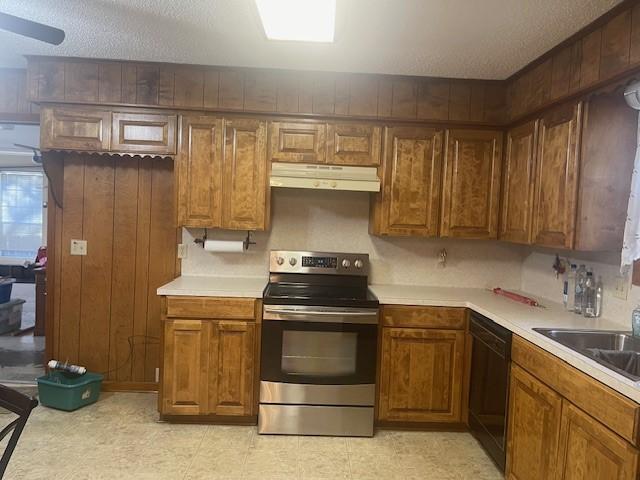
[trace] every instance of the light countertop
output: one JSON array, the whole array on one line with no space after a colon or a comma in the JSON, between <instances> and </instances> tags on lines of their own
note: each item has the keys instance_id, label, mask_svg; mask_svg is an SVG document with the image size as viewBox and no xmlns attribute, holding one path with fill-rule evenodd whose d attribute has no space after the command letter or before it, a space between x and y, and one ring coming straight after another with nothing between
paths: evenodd
<instances>
[{"instance_id":1,"label":"light countertop","mask_svg":"<svg viewBox=\"0 0 640 480\"><path fill-rule=\"evenodd\" d=\"M261 298L268 281L268 277L243 277L201 276L193 276L183 275L166 284L157 289L157 295L174 296L200 296Z\"/></svg>"},{"instance_id":2,"label":"light countertop","mask_svg":"<svg viewBox=\"0 0 640 480\"><path fill-rule=\"evenodd\" d=\"M560 358L580 370L640 404L640 384L624 377L556 342L534 331L533 328L551 328L613 330L630 330L630 328L604 318L590 319L565 311L563 305L545 300L540 300L545 308L531 307L494 294L489 290L473 288L437 287L373 284L369 288L378 298L381 305L387 304L432 306L465 307L487 317L516 334ZM267 277L234 277L188 276L184 275L157 289L157 295L232 297L260 298L268 281Z\"/></svg>"},{"instance_id":3,"label":"light countertop","mask_svg":"<svg viewBox=\"0 0 640 480\"><path fill-rule=\"evenodd\" d=\"M597 330L631 330L625 325L602 318L588 319L576 314L565 311L563 305L545 300L539 300L545 308L528 306L497 295L486 289L390 285L370 285L370 290L378 297L380 304L465 307L487 317L516 334L558 357L580 370L640 404L640 384L614 372L594 361L534 331L533 328L588 329Z\"/></svg>"}]
</instances>

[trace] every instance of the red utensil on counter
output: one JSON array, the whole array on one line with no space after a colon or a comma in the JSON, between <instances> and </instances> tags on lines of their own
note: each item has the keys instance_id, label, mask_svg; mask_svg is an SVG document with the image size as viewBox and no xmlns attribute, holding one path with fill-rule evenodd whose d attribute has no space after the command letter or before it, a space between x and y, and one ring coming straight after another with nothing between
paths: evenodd
<instances>
[{"instance_id":1,"label":"red utensil on counter","mask_svg":"<svg viewBox=\"0 0 640 480\"><path fill-rule=\"evenodd\" d=\"M498 287L497 287L492 290L494 294L503 296L517 302L536 307L542 307L539 302L532 298L513 292L508 291Z\"/></svg>"}]
</instances>

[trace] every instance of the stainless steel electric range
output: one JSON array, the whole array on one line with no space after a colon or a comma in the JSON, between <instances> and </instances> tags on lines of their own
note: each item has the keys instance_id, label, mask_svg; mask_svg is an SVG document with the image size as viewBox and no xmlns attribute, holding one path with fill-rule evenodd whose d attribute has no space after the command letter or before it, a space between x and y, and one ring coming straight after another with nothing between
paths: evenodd
<instances>
[{"instance_id":1,"label":"stainless steel electric range","mask_svg":"<svg viewBox=\"0 0 640 480\"><path fill-rule=\"evenodd\" d=\"M259 433L347 436L373 436L378 313L378 301L368 290L369 259L366 254L283 251L272 251L270 255L270 278L263 294L263 316L261 346L261 369L259 423Z\"/></svg>"}]
</instances>

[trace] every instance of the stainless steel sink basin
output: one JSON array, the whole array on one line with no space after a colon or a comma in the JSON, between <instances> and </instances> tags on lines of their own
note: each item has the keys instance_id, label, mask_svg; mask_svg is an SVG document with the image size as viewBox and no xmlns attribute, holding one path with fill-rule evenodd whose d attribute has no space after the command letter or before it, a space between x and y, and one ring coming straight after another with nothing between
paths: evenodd
<instances>
[{"instance_id":1,"label":"stainless steel sink basin","mask_svg":"<svg viewBox=\"0 0 640 480\"><path fill-rule=\"evenodd\" d=\"M634 337L627 332L613 331L579 330L571 330L540 328L535 328L534 330L581 354L622 375L635 381L640 381L640 339Z\"/></svg>"}]
</instances>

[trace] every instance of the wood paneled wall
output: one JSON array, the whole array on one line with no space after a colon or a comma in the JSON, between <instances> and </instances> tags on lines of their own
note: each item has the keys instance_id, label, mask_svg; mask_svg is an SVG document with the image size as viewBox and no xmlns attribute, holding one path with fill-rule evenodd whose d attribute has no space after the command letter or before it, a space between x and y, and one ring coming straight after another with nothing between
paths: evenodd
<instances>
[{"instance_id":1,"label":"wood paneled wall","mask_svg":"<svg viewBox=\"0 0 640 480\"><path fill-rule=\"evenodd\" d=\"M39 123L39 119L38 106L27 101L27 73L25 69L18 69L4 68L0 70L0 121L9 122Z\"/></svg>"},{"instance_id":2,"label":"wood paneled wall","mask_svg":"<svg viewBox=\"0 0 640 480\"><path fill-rule=\"evenodd\" d=\"M564 98L587 91L640 68L640 5L637 1L627 2L614 11L614 15L608 15L599 20L568 41L560 45L508 79L507 100L509 107L508 117L511 122Z\"/></svg>"},{"instance_id":3,"label":"wood paneled wall","mask_svg":"<svg viewBox=\"0 0 640 480\"><path fill-rule=\"evenodd\" d=\"M29 97L34 101L100 104L119 104L166 107L188 109L293 114L381 119L445 121L497 125L504 121L506 90L502 81L460 80L380 75L286 71L260 69L215 67L77 59L57 57L29 57L28 76Z\"/></svg>"},{"instance_id":4,"label":"wood paneled wall","mask_svg":"<svg viewBox=\"0 0 640 480\"><path fill-rule=\"evenodd\" d=\"M45 162L54 184L50 190L62 202L62 207L56 205L52 196L49 203L49 257L48 278L52 326L48 332L52 358L84 365L91 371L105 373L105 380L121 383L155 382L155 368L159 366L159 340L161 328L161 298L156 295L156 289L174 278L176 273L175 250L174 180L172 159L76 154L45 154ZM88 243L86 256L70 256L70 239L85 239Z\"/></svg>"}]
</instances>

